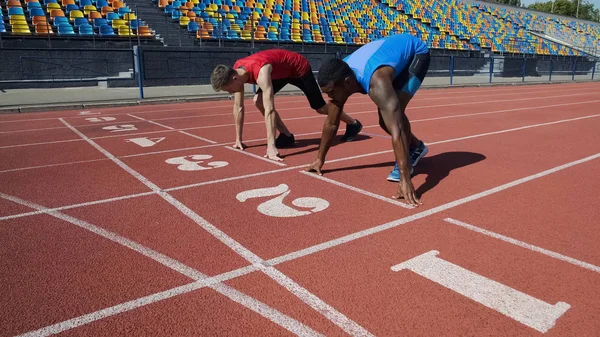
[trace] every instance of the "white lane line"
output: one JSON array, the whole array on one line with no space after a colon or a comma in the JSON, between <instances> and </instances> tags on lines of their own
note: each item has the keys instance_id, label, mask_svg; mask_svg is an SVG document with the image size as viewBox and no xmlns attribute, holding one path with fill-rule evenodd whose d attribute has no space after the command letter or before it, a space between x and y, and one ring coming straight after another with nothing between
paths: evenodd
<instances>
[{"instance_id":1,"label":"white lane line","mask_svg":"<svg viewBox=\"0 0 600 337\"><path fill-rule=\"evenodd\" d=\"M389 198L367 191L335 180L309 172L305 171L299 171L306 175L335 185L358 193L392 204L398 206L408 209L413 209L414 207L395 199Z\"/></svg>"},{"instance_id":2,"label":"white lane line","mask_svg":"<svg viewBox=\"0 0 600 337\"><path fill-rule=\"evenodd\" d=\"M136 116L132 114L127 114L128 116L159 126L165 128L169 130L175 130L176 132L175 128L156 122L155 121ZM208 139L189 133L185 131L178 131L180 133L200 140L207 142L211 144L216 144L217 142Z\"/></svg>"},{"instance_id":3,"label":"white lane line","mask_svg":"<svg viewBox=\"0 0 600 337\"><path fill-rule=\"evenodd\" d=\"M76 164L88 163L100 161L104 161L109 160L106 158L103 158L99 159L94 159L81 161L77 161L62 163L44 165L27 167L13 169L1 170L0 173L4 173L11 172L29 170L34 169L45 168L61 166Z\"/></svg>"},{"instance_id":4,"label":"white lane line","mask_svg":"<svg viewBox=\"0 0 600 337\"><path fill-rule=\"evenodd\" d=\"M190 119L208 117L228 116L232 114L228 112L226 113L219 113L204 115L191 115L185 116L167 117L154 119L155 121L159 121L183 119ZM561 93L573 91L573 94L565 95L557 95L540 97L536 97L536 99L549 99L585 95L591 95L598 94L597 91L581 93L581 90L571 90L569 91L561 91ZM482 104L500 102L500 101L505 102L508 100L504 99L505 100L482 101L474 102L454 103L449 105L419 106L409 107L409 109L416 109L432 107L449 106L464 104L470 105L475 104ZM369 104L374 104L369 100L359 101L361 102L354 102L346 104L345 106L349 106ZM446 99L456 99L456 96L443 96L441 97L435 97L427 98L427 101ZM485 97L494 97L506 95L516 95L513 93L508 94L499 94L479 95L475 96L478 98ZM281 111L295 110L308 109L305 107L296 107L292 108L282 108ZM260 112L257 110L245 111L246 114ZM544 92L557 93L553 90L551 91L542 91ZM516 101L523 100L529 100L527 99L515 99Z\"/></svg>"},{"instance_id":5,"label":"white lane line","mask_svg":"<svg viewBox=\"0 0 600 337\"><path fill-rule=\"evenodd\" d=\"M485 136L494 135L511 132L544 126L552 125L557 124L574 121L582 120L599 117L600 114L593 114L595 115L590 115L568 119L530 125L514 128L503 130L485 133L474 135L456 138L428 143L426 145L433 145L446 143L475 138L483 137Z\"/></svg>"},{"instance_id":6,"label":"white lane line","mask_svg":"<svg viewBox=\"0 0 600 337\"><path fill-rule=\"evenodd\" d=\"M300 165L274 170L261 172L225 178L209 181L174 187L165 189L166 192L174 191L218 183L253 177L277 173L300 168L306 168L308 165ZM577 120L596 117L599 115L593 115L576 118L540 124L536 124L522 127L475 135L430 143L427 145L432 145L480 137L502 133L516 131L534 127L538 127L560 123L564 123ZM91 202L60 207L55 210L60 210L74 208L90 205L109 202L153 194L154 192L136 194L120 197L101 200ZM326 163L332 163L368 157L383 154L392 153L394 150L384 150L380 151L330 160ZM10 219L31 215L40 214L35 212L25 213L0 217L0 221ZM120 158L131 157L129 156L124 156Z\"/></svg>"},{"instance_id":7,"label":"white lane line","mask_svg":"<svg viewBox=\"0 0 600 337\"><path fill-rule=\"evenodd\" d=\"M119 244L143 255L155 261L192 279L199 280L207 276L185 265L180 262L131 240L117 234L96 226L87 222L65 214L55 211L51 211L46 207L12 196L0 192L0 197L47 214L70 223Z\"/></svg>"},{"instance_id":8,"label":"white lane line","mask_svg":"<svg viewBox=\"0 0 600 337\"><path fill-rule=\"evenodd\" d=\"M0 221L14 219L22 217L36 215L49 212L59 211L76 208L95 205L117 201L136 198L156 194L153 190L152 192L147 192L127 195L123 196L115 197L93 201L76 204L69 205L53 208L48 208L47 211L36 211L17 214L5 216L0 217Z\"/></svg>"},{"instance_id":9,"label":"white lane line","mask_svg":"<svg viewBox=\"0 0 600 337\"><path fill-rule=\"evenodd\" d=\"M593 155L552 168L499 186L485 191L438 206L422 212L418 213L387 223L332 240L267 261L270 265L274 265L312 254L349 242L368 236L435 214L458 206L473 201L505 190L510 188L548 175L595 159L600 158L600 152Z\"/></svg>"},{"instance_id":10,"label":"white lane line","mask_svg":"<svg viewBox=\"0 0 600 337\"><path fill-rule=\"evenodd\" d=\"M461 221L450 218L446 218L444 221L470 230L519 246L526 249L540 253L545 255L574 265L583 268L599 273L600 273L600 267L571 257L530 244L481 228L471 225Z\"/></svg>"},{"instance_id":11,"label":"white lane line","mask_svg":"<svg viewBox=\"0 0 600 337\"><path fill-rule=\"evenodd\" d=\"M275 165L282 166L286 166L288 165L283 162L278 162L264 157L250 152L248 151L244 151L230 147L231 146L222 146L225 148L232 151L246 155Z\"/></svg>"},{"instance_id":12,"label":"white lane line","mask_svg":"<svg viewBox=\"0 0 600 337\"><path fill-rule=\"evenodd\" d=\"M30 143L22 144L8 145L0 146L0 149L9 148L23 147L40 145L57 144L69 142L79 142L84 141L81 139L69 139L65 140L54 141L44 142Z\"/></svg>"},{"instance_id":13,"label":"white lane line","mask_svg":"<svg viewBox=\"0 0 600 337\"><path fill-rule=\"evenodd\" d=\"M61 122L64 124L95 148L145 185L154 191L166 201L205 230L252 264L260 264L264 262L261 258L242 245L231 237L207 221L191 209L165 191L161 190L158 186L120 160L75 128L61 118ZM313 298L299 297L311 292L301 287L298 283L294 283L296 289L302 289L304 291L293 293L317 312L321 313L325 310L334 315L336 319L332 320L330 315L324 316L328 319L353 336L358 336L355 334L358 330L360 336L369 336L369 332L335 309L322 301L316 303ZM271 273L267 271L263 271L268 276L278 283L283 286L292 280L280 278L280 273Z\"/></svg>"},{"instance_id":14,"label":"white lane line","mask_svg":"<svg viewBox=\"0 0 600 337\"><path fill-rule=\"evenodd\" d=\"M348 242L408 223L466 203L510 188L526 182L600 157L600 153L547 170L491 189L477 194L448 203L438 207L365 230L301 250L277 257L263 263L273 266L313 254L336 246ZM107 308L63 322L56 324L52 327L76 323L81 326L96 320L108 317L182 294L188 293L206 286L215 282L223 282L266 268L263 264L251 265L196 282L157 293ZM37 336L35 333L30 336Z\"/></svg>"},{"instance_id":15,"label":"white lane line","mask_svg":"<svg viewBox=\"0 0 600 337\"><path fill-rule=\"evenodd\" d=\"M533 110L545 108L552 108L556 107L577 105L586 104L596 103L600 102L600 100L592 100L590 101L584 101L572 103L566 103L547 105L531 107L514 108L512 109L497 110L485 112L474 113L444 116L412 120L411 123L416 123L420 122L433 121L447 119L467 117L486 115L502 113L507 112L521 111L526 110Z\"/></svg>"},{"instance_id":16,"label":"white lane line","mask_svg":"<svg viewBox=\"0 0 600 337\"><path fill-rule=\"evenodd\" d=\"M429 100L436 99L446 99L455 98L459 95L466 94L473 94L478 97L483 96L501 96L517 94L536 94L550 92L556 92L556 89L552 90L547 90L546 85L542 86L534 84L525 88L514 89L502 88L480 88L480 90L460 90L460 88L447 88L453 90L444 90L444 88L436 88L418 93L414 100L425 99ZM232 104L215 106L198 106L203 104L188 103L190 106L184 108L135 111L132 113L140 114L158 112L165 112L184 111L194 109L230 108ZM60 117L49 117L46 118L11 120L0 121L0 124L52 120L56 120ZM578 86L573 89L561 90L561 92L570 91L579 91L597 88L592 81L592 85ZM286 100L284 104L306 102L305 98L297 100ZM117 116L126 115L128 112L118 113L110 113L110 112L101 116ZM74 116L60 116L63 118L86 118L89 116L76 115ZM439 91L450 94L450 96L439 97ZM493 90L495 90L493 94L480 95ZM246 102L251 103L251 99L246 99ZM550 85L551 87L555 87L560 84ZM102 114L96 111L93 115ZM119 109L128 109L125 107ZM358 97L356 100L360 100Z\"/></svg>"},{"instance_id":17,"label":"white lane line","mask_svg":"<svg viewBox=\"0 0 600 337\"><path fill-rule=\"evenodd\" d=\"M0 197L43 212L47 214L70 223L119 244L155 261L168 268L197 281L201 281L208 278L208 276L176 260L127 238L101 228L87 222L56 211L49 211L46 207L8 195L0 192ZM210 286L210 287L234 301L256 312L293 333L303 336L321 336L317 332L288 316L249 296L224 284L217 283ZM70 324L61 323L32 332L24 335L45 336L74 328L81 325L82 320L69 320ZM102 317L93 316L93 320L97 320ZM87 319L87 324L91 321Z\"/></svg>"},{"instance_id":18,"label":"white lane line","mask_svg":"<svg viewBox=\"0 0 600 337\"><path fill-rule=\"evenodd\" d=\"M593 101L588 101L569 103L565 103L521 108L507 109L465 114L453 115L411 120L411 123L416 123L428 121L433 121L454 118L458 118L509 112L528 110L532 110L565 106L588 104L600 102L600 100L591 100ZM0 146L0 149L5 148L29 146L53 144L76 141L84 141L81 139L74 139L72 140L56 141L36 143L22 144L4 146ZM120 137L127 137L145 134L168 132L167 130L163 131L145 132L122 135L116 135L93 137L90 139L98 139ZM181 131L198 129L203 127L190 127L192 128L178 129L170 130L172 131ZM296 136L321 134L321 131L309 133L299 134ZM206 147L232 144L234 143L223 143L203 146ZM247 140L244 142L262 141L266 140L266 138L260 138L262 139ZM377 125L365 126L362 128L379 127L378 123ZM219 125L217 127L230 126L235 124L225 124L223 125ZM250 122L248 123L259 124L265 122ZM319 116L312 116L311 118L316 118ZM357 112L360 114L368 112ZM211 128L216 126L206 126ZM350 113L354 115L358 113ZM286 121L290 119L283 119ZM340 129L338 132L344 130ZM210 140L202 139L208 141Z\"/></svg>"}]
</instances>

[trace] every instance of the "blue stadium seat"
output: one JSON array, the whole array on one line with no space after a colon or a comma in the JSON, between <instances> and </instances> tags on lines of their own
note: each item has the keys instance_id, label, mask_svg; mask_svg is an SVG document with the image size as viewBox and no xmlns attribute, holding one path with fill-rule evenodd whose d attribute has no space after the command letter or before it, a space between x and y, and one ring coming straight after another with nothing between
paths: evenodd
<instances>
[{"instance_id":1,"label":"blue stadium seat","mask_svg":"<svg viewBox=\"0 0 600 337\"><path fill-rule=\"evenodd\" d=\"M72 26L69 24L61 23L63 24L58 25L58 35L63 36L65 36L76 35L74 31Z\"/></svg>"},{"instance_id":2,"label":"blue stadium seat","mask_svg":"<svg viewBox=\"0 0 600 337\"><path fill-rule=\"evenodd\" d=\"M84 24L88 24L88 19L86 18L75 18L73 25L77 28L82 25Z\"/></svg>"},{"instance_id":3,"label":"blue stadium seat","mask_svg":"<svg viewBox=\"0 0 600 337\"><path fill-rule=\"evenodd\" d=\"M78 29L79 35L84 36L89 36L94 35L94 31L93 27L89 24L85 23L86 24L81 24Z\"/></svg>"},{"instance_id":4,"label":"blue stadium seat","mask_svg":"<svg viewBox=\"0 0 600 337\"><path fill-rule=\"evenodd\" d=\"M74 10L79 10L79 6L74 4L68 4L64 12L65 12L66 16L69 16L70 12Z\"/></svg>"},{"instance_id":5,"label":"blue stadium seat","mask_svg":"<svg viewBox=\"0 0 600 337\"><path fill-rule=\"evenodd\" d=\"M55 27L59 27L59 25L64 24L69 24L69 19L66 17L55 17L54 19L53 26Z\"/></svg>"},{"instance_id":6,"label":"blue stadium seat","mask_svg":"<svg viewBox=\"0 0 600 337\"><path fill-rule=\"evenodd\" d=\"M17 7L12 7L8 9L8 15L9 17L13 15L24 15L24 13L23 8Z\"/></svg>"},{"instance_id":7,"label":"blue stadium seat","mask_svg":"<svg viewBox=\"0 0 600 337\"><path fill-rule=\"evenodd\" d=\"M192 21L188 24L187 29L187 31L190 33L196 33L198 31L199 27L198 23L193 21Z\"/></svg>"},{"instance_id":8,"label":"blue stadium seat","mask_svg":"<svg viewBox=\"0 0 600 337\"><path fill-rule=\"evenodd\" d=\"M42 8L32 8L30 12L30 17L37 16L47 16Z\"/></svg>"},{"instance_id":9,"label":"blue stadium seat","mask_svg":"<svg viewBox=\"0 0 600 337\"><path fill-rule=\"evenodd\" d=\"M31 2L27 3L28 12L35 8L40 9L42 8L41 4L38 2Z\"/></svg>"},{"instance_id":10,"label":"blue stadium seat","mask_svg":"<svg viewBox=\"0 0 600 337\"><path fill-rule=\"evenodd\" d=\"M99 35L103 37L112 36L116 35L112 27L108 25L104 25L100 27L99 31Z\"/></svg>"},{"instance_id":11,"label":"blue stadium seat","mask_svg":"<svg viewBox=\"0 0 600 337\"><path fill-rule=\"evenodd\" d=\"M94 28L100 29L100 27L104 25L108 25L108 23L106 19L102 18L95 18L93 24Z\"/></svg>"},{"instance_id":12,"label":"blue stadium seat","mask_svg":"<svg viewBox=\"0 0 600 337\"><path fill-rule=\"evenodd\" d=\"M112 23L112 20L116 20L120 19L120 18L119 14L112 12L114 13L108 13L106 17L106 20L110 23Z\"/></svg>"}]
</instances>

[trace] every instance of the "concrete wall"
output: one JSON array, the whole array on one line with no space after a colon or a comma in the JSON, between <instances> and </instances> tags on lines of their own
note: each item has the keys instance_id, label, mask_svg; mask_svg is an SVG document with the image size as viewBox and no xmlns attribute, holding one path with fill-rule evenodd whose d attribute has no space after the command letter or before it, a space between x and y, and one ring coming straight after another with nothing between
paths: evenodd
<instances>
[{"instance_id":1,"label":"concrete wall","mask_svg":"<svg viewBox=\"0 0 600 337\"><path fill-rule=\"evenodd\" d=\"M121 73L133 75L134 66L133 51L126 49L0 49L0 57L3 61L3 65L0 69L0 81L14 83L0 83L0 89L22 88L98 86L98 81L88 81L98 77L117 77ZM236 60L250 54L250 50L246 48L172 48L164 47L158 48L142 47L143 83L146 87L161 86L209 84L211 71L218 63L233 65ZM454 75L463 77L489 73L490 58L485 57L473 57L455 56L464 54L455 54L454 59ZM495 61L495 76L522 76L523 58L502 58ZM450 57L432 50L432 57L428 77L449 77ZM337 56L346 57L346 48L328 52L307 51L301 52L309 61L314 71L318 71L323 61ZM133 87L138 85L137 77L129 80L108 80L106 84L110 87ZM554 71L572 70L572 63L576 58L553 60ZM528 57L526 64L526 76L536 76L540 70L536 62L541 59ZM578 72L590 72L594 62L589 62L584 58L580 58L575 61ZM44 80L44 83L30 82ZM550 63L542 62L545 67Z\"/></svg>"},{"instance_id":2,"label":"concrete wall","mask_svg":"<svg viewBox=\"0 0 600 337\"><path fill-rule=\"evenodd\" d=\"M2 62L0 69L0 88L60 87L65 86L78 86L97 85L97 82L88 83L85 81L92 78L107 77L118 77L120 73L131 73L133 69L133 56L130 50L124 49L89 49L85 50L77 49L15 49L5 48L0 50L0 58ZM31 83L34 81L44 82L46 83ZM7 82L22 82L20 83L5 83Z\"/></svg>"}]
</instances>

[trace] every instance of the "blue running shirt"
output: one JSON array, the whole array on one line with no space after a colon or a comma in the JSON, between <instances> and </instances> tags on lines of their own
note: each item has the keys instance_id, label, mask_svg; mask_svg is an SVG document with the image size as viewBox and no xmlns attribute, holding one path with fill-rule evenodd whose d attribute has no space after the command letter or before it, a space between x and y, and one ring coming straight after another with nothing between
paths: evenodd
<instances>
[{"instance_id":1,"label":"blue running shirt","mask_svg":"<svg viewBox=\"0 0 600 337\"><path fill-rule=\"evenodd\" d=\"M429 50L425 43L420 39L409 34L398 34L370 42L366 44L344 59L353 71L359 83L363 88L367 94L369 93L371 77L378 68L385 65L389 65L395 69L395 76L398 76L412 61L415 54L427 54Z\"/></svg>"}]
</instances>

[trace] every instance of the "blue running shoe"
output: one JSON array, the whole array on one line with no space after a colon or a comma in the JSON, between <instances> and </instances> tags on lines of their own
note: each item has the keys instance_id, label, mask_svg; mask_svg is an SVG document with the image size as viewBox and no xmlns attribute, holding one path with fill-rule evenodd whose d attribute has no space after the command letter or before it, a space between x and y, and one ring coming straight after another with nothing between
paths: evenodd
<instances>
[{"instance_id":1,"label":"blue running shoe","mask_svg":"<svg viewBox=\"0 0 600 337\"><path fill-rule=\"evenodd\" d=\"M390 173L387 178L388 181L395 182L399 182L400 178L399 167L398 169L398 164L396 163L394 168ZM414 172L414 168L412 167L410 167L410 173L411 177Z\"/></svg>"},{"instance_id":2,"label":"blue running shoe","mask_svg":"<svg viewBox=\"0 0 600 337\"><path fill-rule=\"evenodd\" d=\"M418 147L416 148L411 148L409 153L411 166L415 167L420 160L421 159L428 153L428 147L421 141Z\"/></svg>"}]
</instances>

